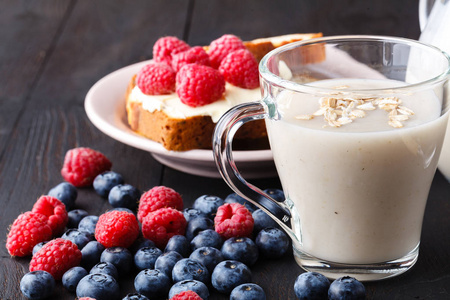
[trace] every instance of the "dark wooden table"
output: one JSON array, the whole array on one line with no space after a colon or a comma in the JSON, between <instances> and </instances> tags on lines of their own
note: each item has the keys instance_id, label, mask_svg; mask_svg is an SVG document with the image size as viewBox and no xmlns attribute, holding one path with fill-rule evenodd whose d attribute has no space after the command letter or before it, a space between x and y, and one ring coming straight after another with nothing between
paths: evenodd
<instances>
[{"instance_id":1,"label":"dark wooden table","mask_svg":"<svg viewBox=\"0 0 450 300\"><path fill-rule=\"evenodd\" d=\"M221 179L214 179L185 174L162 165L153 159L149 153L123 144L101 133L87 118L84 108L85 94L95 82L110 72L125 66L151 57L153 43L160 37L166 35L178 36L192 45L205 45L225 33L233 33L245 40L261 37L298 32L322 32L326 35L347 34L374 34L399 36L417 39L420 33L418 21L418 1L404 0L359 1L355 0L329 1L324 0L282 1L215 1L209 0L111 1L63 0L26 1L0 0L0 233L3 237L0 249L0 299L24 299L19 289L20 278L28 271L29 258L18 259L10 257L4 245L8 227L20 213L29 210L36 199L61 181L60 171L65 152L74 147L87 146L105 153L112 161L114 170L124 175L126 181L144 191L156 185L165 185L173 188L183 195L186 206L191 205L194 199L203 194L213 194L224 197L231 191ZM420 257L415 267L404 275L381 282L366 283L367 299L450 299L450 185L438 171L432 185L425 217ZM264 288L269 299L295 299L293 284L296 276L302 272L293 259L291 254L280 260L259 262L253 269L253 280ZM111 207L91 189L80 189L76 207L98 215ZM251 181L256 185L264 188L280 187L277 177ZM75 295L67 292L59 283L52 299L74 299ZM133 290L133 277L121 281L121 296ZM228 299L223 295L213 293L210 299Z\"/></svg>"}]
</instances>

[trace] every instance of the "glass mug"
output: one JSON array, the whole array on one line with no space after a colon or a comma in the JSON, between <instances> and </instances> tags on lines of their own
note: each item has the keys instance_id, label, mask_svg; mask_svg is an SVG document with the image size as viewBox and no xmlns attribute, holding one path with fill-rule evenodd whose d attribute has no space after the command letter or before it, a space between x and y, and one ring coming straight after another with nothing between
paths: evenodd
<instances>
[{"instance_id":1,"label":"glass mug","mask_svg":"<svg viewBox=\"0 0 450 300\"><path fill-rule=\"evenodd\" d=\"M333 279L347 274L361 280L377 280L399 275L413 266L418 257L422 222L429 190L435 173L448 120L449 84L450 63L448 55L434 47L410 39L376 36L337 36L292 43L274 50L265 56L259 65L262 100L239 105L229 110L217 123L213 139L213 150L216 163L223 178L235 192L264 210L285 230L292 240L295 260L305 270L319 272ZM243 178L233 160L232 149L233 135L246 122L264 119L274 160L286 199L279 203Z\"/></svg>"}]
</instances>

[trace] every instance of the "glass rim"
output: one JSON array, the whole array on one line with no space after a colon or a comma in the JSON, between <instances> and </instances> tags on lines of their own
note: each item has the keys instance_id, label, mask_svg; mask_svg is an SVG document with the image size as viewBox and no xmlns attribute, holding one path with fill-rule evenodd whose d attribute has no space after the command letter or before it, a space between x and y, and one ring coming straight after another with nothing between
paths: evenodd
<instances>
[{"instance_id":1,"label":"glass rim","mask_svg":"<svg viewBox=\"0 0 450 300\"><path fill-rule=\"evenodd\" d=\"M283 78L275 74L268 69L267 64L268 60L279 54L301 46L334 42L345 42L368 41L379 42L386 41L410 46L411 48L416 47L433 51L442 56L447 62L447 68L438 75L423 81L416 83L393 87L362 89L346 89L346 92L364 93L371 92L391 91L393 92L407 89L409 90L436 83L445 80L450 74L450 55L438 48L432 45L408 38L376 35L339 35L337 36L332 36L315 38L291 43L281 46L271 51L263 57L259 64L259 72L261 77L265 80L280 87L294 91L301 92L306 92L310 91L328 93L337 91L335 89L313 86L308 83L300 83L291 81Z\"/></svg>"}]
</instances>

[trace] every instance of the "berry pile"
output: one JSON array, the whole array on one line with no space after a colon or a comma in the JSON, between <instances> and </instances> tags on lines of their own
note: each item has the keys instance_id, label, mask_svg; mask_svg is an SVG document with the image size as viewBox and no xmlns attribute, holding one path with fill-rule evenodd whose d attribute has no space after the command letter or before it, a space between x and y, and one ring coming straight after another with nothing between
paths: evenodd
<instances>
[{"instance_id":1,"label":"berry pile","mask_svg":"<svg viewBox=\"0 0 450 300\"><path fill-rule=\"evenodd\" d=\"M14 222L9 232L6 247L12 256L32 256L29 267L30 272L23 276L20 286L23 295L30 299L43 299L49 297L58 281L71 293L75 293L78 299L120 299L120 279L134 276L135 293L128 294L122 299L208 299L211 289L229 295L231 299L266 299L262 287L252 282L251 266L259 259L276 259L288 253L290 242L287 235L258 209L235 194L230 194L224 200L218 196L204 195L197 198L192 207L184 208L181 195L169 187L156 186L141 195L138 189L124 183L122 176L112 171L106 171L95 176L91 183L99 196L108 199L114 209L97 216L76 208L77 190L72 183L64 182L48 191L60 199L48 195L40 197L29 212L20 215ZM354 290L361 287L353 280L345 278L330 285L328 281L329 295L339 295L344 288ZM85 163L81 164L74 175L78 181L86 182L84 176L93 177L84 168L91 170L96 169L88 163L98 160L85 157ZM302 281L299 276L295 284L296 295L301 299L302 295L313 289L306 279ZM282 197L282 191L276 189L271 191ZM74 208L67 212L66 207Z\"/></svg>"},{"instance_id":2,"label":"berry pile","mask_svg":"<svg viewBox=\"0 0 450 300\"><path fill-rule=\"evenodd\" d=\"M251 52L246 49L242 40L233 35L227 34L211 42L207 50L199 46L192 47L175 37L169 36L160 38L153 46L153 61L142 68L136 75L136 84L143 93L149 95L161 95L176 92L182 103L192 107L207 105L221 99L225 91L225 82L246 89L253 89L259 86L258 62Z\"/></svg>"}]
</instances>

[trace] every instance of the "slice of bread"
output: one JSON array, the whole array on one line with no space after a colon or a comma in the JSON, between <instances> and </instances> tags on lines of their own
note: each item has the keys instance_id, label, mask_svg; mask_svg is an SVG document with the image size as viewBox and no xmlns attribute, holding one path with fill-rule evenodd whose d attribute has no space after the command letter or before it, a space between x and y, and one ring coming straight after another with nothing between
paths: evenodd
<instances>
[{"instance_id":1,"label":"slice of bread","mask_svg":"<svg viewBox=\"0 0 450 300\"><path fill-rule=\"evenodd\" d=\"M168 116L165 112L158 110L151 111L144 109L142 103L133 101L130 98L131 92L135 86L135 75L129 83L126 98L126 106L128 122L132 130L142 135L163 145L167 150L176 151L183 151L195 149L211 149L212 145L212 135L214 130L215 124L210 116L201 115L184 118L175 118ZM234 139L233 148L240 150L245 150L268 149L268 143L264 120L259 120L244 124L237 132ZM251 53L260 61L262 57L272 50L280 46L293 42L322 36L322 33L310 33L306 34L292 34L266 38L262 38L244 42L244 44Z\"/></svg>"}]
</instances>

